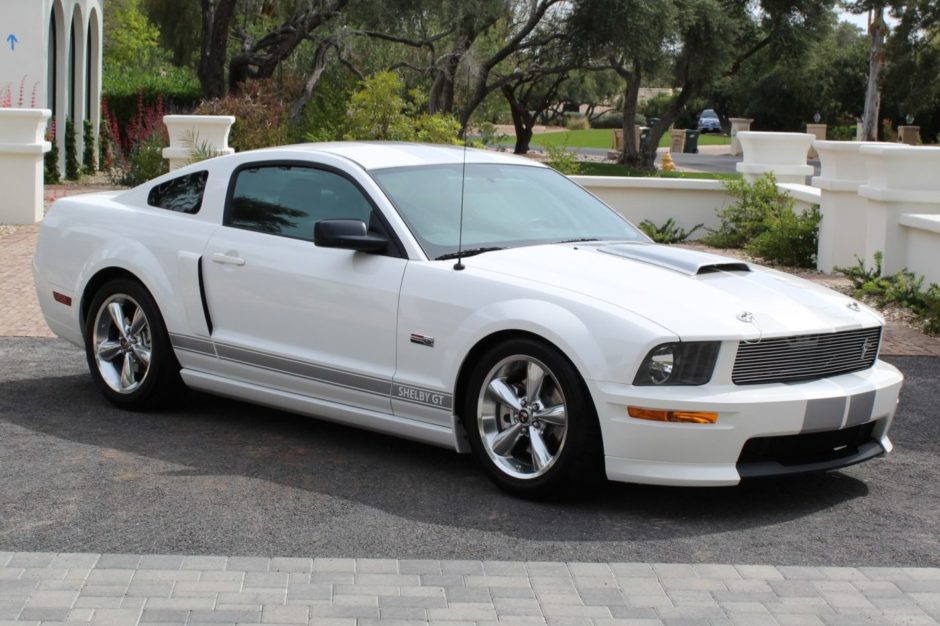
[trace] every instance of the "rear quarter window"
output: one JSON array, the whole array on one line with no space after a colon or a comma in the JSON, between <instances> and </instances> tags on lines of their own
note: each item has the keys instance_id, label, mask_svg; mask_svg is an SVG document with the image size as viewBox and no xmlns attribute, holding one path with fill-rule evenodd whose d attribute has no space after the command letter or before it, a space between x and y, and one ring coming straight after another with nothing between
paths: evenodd
<instances>
[{"instance_id":1,"label":"rear quarter window","mask_svg":"<svg viewBox=\"0 0 940 626\"><path fill-rule=\"evenodd\" d=\"M148 205L176 212L195 214L200 210L208 176L208 171L201 171L177 177L154 186L148 194Z\"/></svg>"}]
</instances>

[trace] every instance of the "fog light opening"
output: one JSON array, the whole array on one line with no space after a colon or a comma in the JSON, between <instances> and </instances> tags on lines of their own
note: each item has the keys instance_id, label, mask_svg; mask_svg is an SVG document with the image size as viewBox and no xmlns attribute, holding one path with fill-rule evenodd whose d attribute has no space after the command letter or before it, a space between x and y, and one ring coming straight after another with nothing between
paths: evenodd
<instances>
[{"instance_id":1,"label":"fog light opening","mask_svg":"<svg viewBox=\"0 0 940 626\"><path fill-rule=\"evenodd\" d=\"M675 410L654 409L631 406L627 407L629 416L638 419L666 422L700 424L713 424L718 422L718 412Z\"/></svg>"}]
</instances>

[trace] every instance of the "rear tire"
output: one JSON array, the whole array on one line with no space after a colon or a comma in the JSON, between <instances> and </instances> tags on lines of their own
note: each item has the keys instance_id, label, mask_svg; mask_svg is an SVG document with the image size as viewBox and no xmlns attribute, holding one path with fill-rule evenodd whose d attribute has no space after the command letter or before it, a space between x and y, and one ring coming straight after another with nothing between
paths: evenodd
<instances>
[{"instance_id":1,"label":"rear tire","mask_svg":"<svg viewBox=\"0 0 940 626\"><path fill-rule=\"evenodd\" d=\"M470 373L463 409L463 423L475 456L490 478L502 489L516 496L533 499L555 499L567 497L600 484L603 479L603 447L595 409L585 385L574 366L554 348L535 339L519 338L498 344L485 353Z\"/></svg>"},{"instance_id":2,"label":"rear tire","mask_svg":"<svg viewBox=\"0 0 940 626\"><path fill-rule=\"evenodd\" d=\"M138 282L127 278L120 278L106 282L95 294L89 307L85 328L86 357L92 377L106 398L118 407L133 410L149 410L163 406L176 397L183 386L179 375L180 367L171 347L166 329L158 308L150 293Z\"/></svg>"}]
</instances>

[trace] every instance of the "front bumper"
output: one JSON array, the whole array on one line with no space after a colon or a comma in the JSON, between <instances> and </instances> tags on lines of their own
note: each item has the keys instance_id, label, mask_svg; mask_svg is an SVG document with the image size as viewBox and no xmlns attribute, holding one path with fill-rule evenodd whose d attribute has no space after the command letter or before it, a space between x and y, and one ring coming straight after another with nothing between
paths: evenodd
<instances>
[{"instance_id":1,"label":"front bumper","mask_svg":"<svg viewBox=\"0 0 940 626\"><path fill-rule=\"evenodd\" d=\"M653 484L701 486L735 485L744 477L763 476L830 469L858 463L892 450L887 434L895 412L903 376L895 367L878 360L872 368L864 371L796 384L738 385L707 385L695 387L648 387L596 382L592 385L603 434L607 475L610 480ZM627 414L628 405L656 409L718 412L719 418L716 424L689 424L656 422L631 418Z\"/></svg>"}]
</instances>

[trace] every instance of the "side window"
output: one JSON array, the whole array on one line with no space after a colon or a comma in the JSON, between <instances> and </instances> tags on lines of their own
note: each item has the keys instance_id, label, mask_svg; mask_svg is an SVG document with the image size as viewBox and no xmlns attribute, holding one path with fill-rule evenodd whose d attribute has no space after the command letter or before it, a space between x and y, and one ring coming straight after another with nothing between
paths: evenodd
<instances>
[{"instance_id":1,"label":"side window","mask_svg":"<svg viewBox=\"0 0 940 626\"><path fill-rule=\"evenodd\" d=\"M154 186L148 194L148 205L158 208L195 215L200 209L208 176L207 170L178 177Z\"/></svg>"},{"instance_id":2,"label":"side window","mask_svg":"<svg viewBox=\"0 0 940 626\"><path fill-rule=\"evenodd\" d=\"M369 223L372 207L369 201L351 181L336 173L304 166L280 165L243 169L238 172L229 210L228 226L312 241L315 222L325 219L359 219Z\"/></svg>"}]
</instances>

